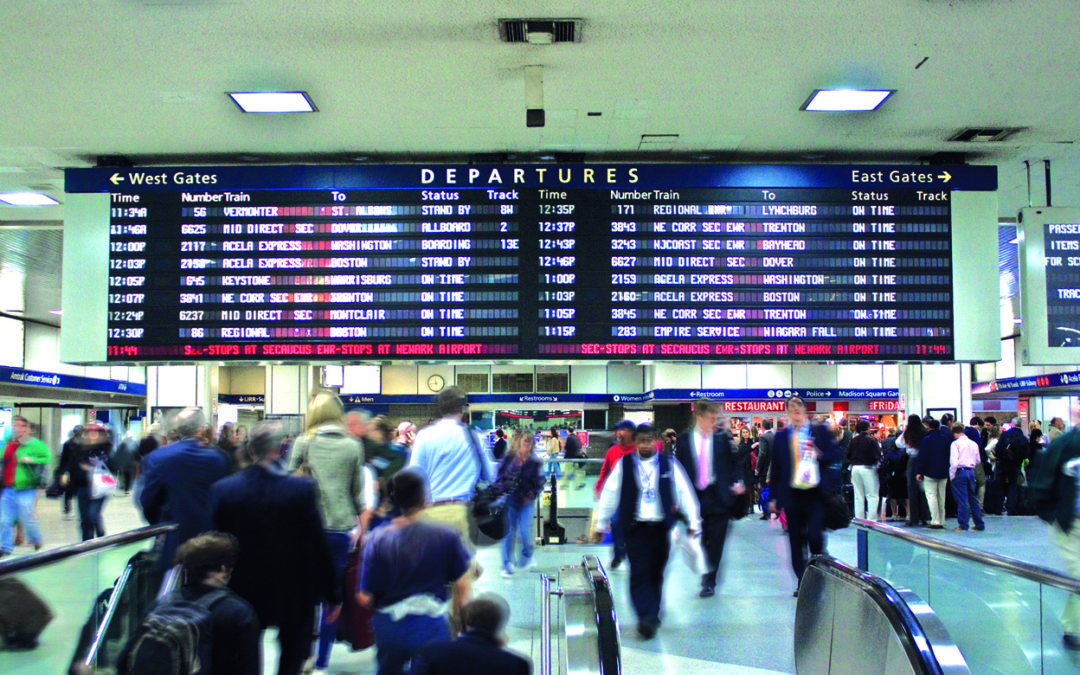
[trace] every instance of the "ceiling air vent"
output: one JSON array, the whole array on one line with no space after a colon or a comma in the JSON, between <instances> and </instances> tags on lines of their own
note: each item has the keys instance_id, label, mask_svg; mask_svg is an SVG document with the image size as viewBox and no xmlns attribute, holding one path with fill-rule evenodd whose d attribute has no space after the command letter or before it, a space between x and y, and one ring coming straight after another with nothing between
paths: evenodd
<instances>
[{"instance_id":1,"label":"ceiling air vent","mask_svg":"<svg viewBox=\"0 0 1080 675\"><path fill-rule=\"evenodd\" d=\"M962 130L950 137L948 140L954 142L979 143L1000 142L1022 129L1016 128L1010 128L996 127L994 128L970 128Z\"/></svg>"},{"instance_id":2,"label":"ceiling air vent","mask_svg":"<svg viewBox=\"0 0 1080 675\"><path fill-rule=\"evenodd\" d=\"M500 36L504 42L513 43L527 43L540 45L558 43L581 42L581 19L499 19Z\"/></svg>"}]
</instances>

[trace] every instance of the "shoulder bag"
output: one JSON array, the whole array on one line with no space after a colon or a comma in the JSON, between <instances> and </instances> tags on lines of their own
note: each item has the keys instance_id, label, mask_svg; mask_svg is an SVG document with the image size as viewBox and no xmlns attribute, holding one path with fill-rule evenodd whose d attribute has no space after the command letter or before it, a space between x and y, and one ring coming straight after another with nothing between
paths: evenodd
<instances>
[{"instance_id":1,"label":"shoulder bag","mask_svg":"<svg viewBox=\"0 0 1080 675\"><path fill-rule=\"evenodd\" d=\"M471 429L462 422L461 426L474 452L480 468L480 475L474 487L474 495L472 501L472 516L479 530L488 537L494 540L501 540L507 536L509 528L501 493L496 487L494 481L488 481L485 477L484 467L486 460L477 440Z\"/></svg>"}]
</instances>

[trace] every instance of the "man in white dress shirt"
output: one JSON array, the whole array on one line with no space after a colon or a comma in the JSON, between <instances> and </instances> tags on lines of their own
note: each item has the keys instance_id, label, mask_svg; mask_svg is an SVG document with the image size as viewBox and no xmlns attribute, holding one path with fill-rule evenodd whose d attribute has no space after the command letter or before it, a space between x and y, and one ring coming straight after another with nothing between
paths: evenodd
<instances>
[{"instance_id":1,"label":"man in white dress shirt","mask_svg":"<svg viewBox=\"0 0 1080 675\"><path fill-rule=\"evenodd\" d=\"M679 461L657 452L657 433L651 425L644 424L637 427L634 434L637 453L628 454L616 464L602 491L595 519L594 541L599 542L617 508L625 537L630 568L630 590L632 603L639 621L638 632L645 639L652 639L660 625L661 595L665 569L670 551L670 531L679 517L687 518L689 536L697 536L701 528L698 503L692 486Z\"/></svg>"},{"instance_id":2,"label":"man in white dress shirt","mask_svg":"<svg viewBox=\"0 0 1080 675\"><path fill-rule=\"evenodd\" d=\"M980 462L979 446L966 435L964 426L957 422L951 429L954 439L950 447L950 476L954 496L958 509L958 526L955 531L967 531L969 527L968 519L969 513L974 521L974 530L979 531L986 530L977 496L975 476L975 468Z\"/></svg>"}]
</instances>

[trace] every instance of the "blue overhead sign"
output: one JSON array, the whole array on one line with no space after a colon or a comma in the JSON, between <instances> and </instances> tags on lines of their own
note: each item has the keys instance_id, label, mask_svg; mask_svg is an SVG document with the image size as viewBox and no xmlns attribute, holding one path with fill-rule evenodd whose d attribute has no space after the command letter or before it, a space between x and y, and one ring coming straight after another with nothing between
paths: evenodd
<instances>
[{"instance_id":1,"label":"blue overhead sign","mask_svg":"<svg viewBox=\"0 0 1080 675\"><path fill-rule=\"evenodd\" d=\"M988 191L997 190L997 170L995 166L843 165L732 165L599 163L563 165L549 164L450 165L446 164L222 166L216 167L151 167L66 169L64 190L68 193L270 190L428 188L482 189L545 188L576 188L667 189L673 186L711 188L834 188L870 191L885 189L967 190Z\"/></svg>"},{"instance_id":2,"label":"blue overhead sign","mask_svg":"<svg viewBox=\"0 0 1080 675\"><path fill-rule=\"evenodd\" d=\"M784 400L792 396L799 396L808 400L893 399L899 398L899 389L849 389L793 388L789 389L656 389L640 394L576 394L554 393L502 394L469 394L469 402L473 404L579 404L583 403L626 404L689 401L699 398L707 398L721 400ZM346 406L361 406L377 404L434 404L435 395L342 395L342 399Z\"/></svg>"},{"instance_id":3,"label":"blue overhead sign","mask_svg":"<svg viewBox=\"0 0 1080 675\"><path fill-rule=\"evenodd\" d=\"M976 395L1000 392L1011 392L1056 387L1075 386L1080 385L1080 371L1058 373L1020 378L1008 378L972 384L972 394Z\"/></svg>"},{"instance_id":4,"label":"blue overhead sign","mask_svg":"<svg viewBox=\"0 0 1080 675\"><path fill-rule=\"evenodd\" d=\"M265 405L265 395L231 395L219 394L217 398L219 404L244 405Z\"/></svg>"},{"instance_id":5,"label":"blue overhead sign","mask_svg":"<svg viewBox=\"0 0 1080 675\"><path fill-rule=\"evenodd\" d=\"M59 389L72 389L98 392L127 394L145 396L147 392L147 385L123 381L107 380L44 372L10 368L0 368L0 382L12 384L40 386Z\"/></svg>"}]
</instances>

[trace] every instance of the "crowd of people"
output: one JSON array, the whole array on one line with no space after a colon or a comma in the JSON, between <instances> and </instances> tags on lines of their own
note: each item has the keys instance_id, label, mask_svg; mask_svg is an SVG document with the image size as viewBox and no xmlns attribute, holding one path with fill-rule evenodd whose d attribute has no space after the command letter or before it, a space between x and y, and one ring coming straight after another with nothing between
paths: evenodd
<instances>
[{"instance_id":1,"label":"crowd of people","mask_svg":"<svg viewBox=\"0 0 1080 675\"><path fill-rule=\"evenodd\" d=\"M468 399L463 390L450 386L436 397L437 416L421 427L404 420L396 427L360 411L347 412L336 394L317 391L310 400L303 433L287 437L276 422L223 426L216 435L201 408L185 408L170 420L166 436L155 431L129 446L126 465L116 462L122 446L105 426L93 422L73 430L54 474L66 511L76 502L83 540L104 535L102 509L107 498L95 488L98 470L111 467L149 523L177 523L161 545L161 574L176 560L186 570L186 586L160 602L203 602L233 648L213 650L211 672L260 673L262 631L277 627L280 674L327 670L345 602L369 614L380 674L423 673L464 672L465 663L504 663L503 672L531 672L528 660L504 650L509 607L495 595L473 596L473 582L484 572L476 559L477 525L471 505L479 485L493 485L506 516L508 533L501 541L501 573L505 578L533 567L534 505L552 474L574 487L584 487L584 466L552 459L580 460L586 456L574 429L554 427L537 435L532 429L497 430L491 451L467 423ZM611 570L627 569L639 636L652 639L661 626L662 589L675 527L701 551L700 598L715 596L730 522L760 510L762 519L778 518L787 533L795 582L801 581L808 556L824 552L830 497L848 490L856 518L905 521L911 526L945 527L945 492L950 486L957 506L957 530L985 530L984 513L1026 514L1040 492L1025 488L1038 469L1045 445L1063 434L1064 422L1055 417L1046 436L1034 421L1025 435L1018 418L1005 425L975 416L966 426L945 415L939 419L911 415L902 428L879 429L860 419L852 431L828 417L812 419L799 397L792 397L776 430L768 418L755 427L724 419L716 401L695 400L690 427L683 432L620 420L599 472L591 539L612 538ZM18 523L36 549L43 544L33 509L51 453L18 416L4 454L0 508L0 555L11 552ZM347 560L361 552L356 586L345 586ZM1070 545L1072 519L1064 518L1059 545ZM1080 445L1062 460L1080 467ZM1080 605L1073 634L1080 649ZM457 654L462 661L447 667L446 654Z\"/></svg>"}]
</instances>

